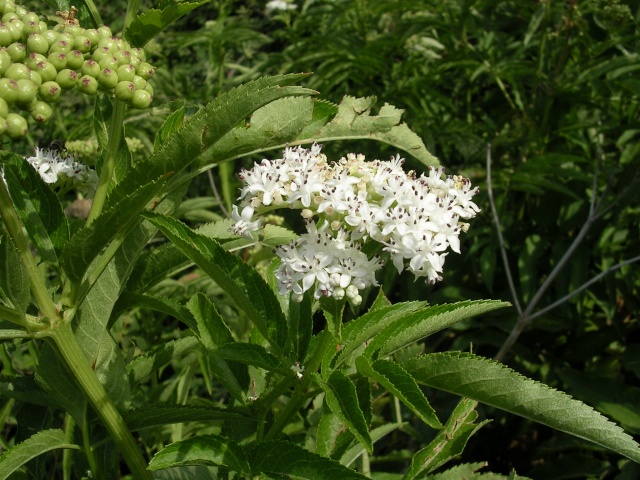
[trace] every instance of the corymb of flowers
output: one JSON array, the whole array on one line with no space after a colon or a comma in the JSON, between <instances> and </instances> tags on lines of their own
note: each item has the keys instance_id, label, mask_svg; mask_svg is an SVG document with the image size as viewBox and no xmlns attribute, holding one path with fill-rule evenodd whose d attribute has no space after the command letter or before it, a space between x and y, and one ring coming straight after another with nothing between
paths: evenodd
<instances>
[{"instance_id":1,"label":"corymb of flowers","mask_svg":"<svg viewBox=\"0 0 640 480\"><path fill-rule=\"evenodd\" d=\"M43 149L36 147L34 156L24 158L38 173L42 179L61 195L70 190L74 190L82 194L86 197L92 197L97 186L98 180L98 176L94 170L79 162L76 162L74 156L51 149Z\"/></svg>"},{"instance_id":2,"label":"corymb of flowers","mask_svg":"<svg viewBox=\"0 0 640 480\"><path fill-rule=\"evenodd\" d=\"M402 168L404 161L399 155L387 161L366 161L363 155L350 154L336 162L328 162L319 145L315 144L309 149L298 147L286 148L281 159L264 160L249 170L242 170L240 176L244 183L239 199L241 203L233 208L233 232L253 239L264 222L260 215L278 208L298 209L305 220L306 230L295 242L278 247L275 252L281 261L276 273L280 294L292 293L292 300L300 301L306 291L312 289L315 299L325 296L340 300L345 299L355 306L362 301L361 290L377 284L375 273L383 265L378 255L364 252L387 253L399 273L406 269L432 283L439 282L448 248L460 253L459 234L470 226L462 220L473 218L479 209L472 199L477 192L468 179L460 176L444 176L444 168L430 168L427 174L405 173Z\"/></svg>"}]
</instances>

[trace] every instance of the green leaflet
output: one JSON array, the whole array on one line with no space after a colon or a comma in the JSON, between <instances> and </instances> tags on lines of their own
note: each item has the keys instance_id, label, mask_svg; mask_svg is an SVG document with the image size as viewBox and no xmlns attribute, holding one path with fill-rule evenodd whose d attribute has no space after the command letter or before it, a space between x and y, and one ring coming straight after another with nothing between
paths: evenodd
<instances>
[{"instance_id":1,"label":"green leaflet","mask_svg":"<svg viewBox=\"0 0 640 480\"><path fill-rule=\"evenodd\" d=\"M123 238L128 232L139 220L136 214L143 210L165 184L167 178L163 176L139 188L129 195L123 198L121 202L102 212L91 225L87 225L73 235L67 245L61 258L61 262L67 276L73 281L78 282L82 280L92 261L101 253L103 248L118 237Z\"/></svg>"},{"instance_id":2,"label":"green leaflet","mask_svg":"<svg viewBox=\"0 0 640 480\"><path fill-rule=\"evenodd\" d=\"M263 346L255 344L235 342L223 345L216 349L216 354L221 358L225 360L229 360L248 365L251 365L271 371L278 371L282 374L290 373L287 367L283 366L276 357L268 352Z\"/></svg>"},{"instance_id":3,"label":"green leaflet","mask_svg":"<svg viewBox=\"0 0 640 480\"><path fill-rule=\"evenodd\" d=\"M170 188L177 186L193 175L189 173L184 173L193 162L198 162L199 157L206 155L223 136L259 108L283 97L299 95L305 96L317 93L301 87L289 86L307 75L284 75L275 77L265 77L242 85L221 95L187 119L174 133L147 158L136 163L124 180L114 187L108 195L107 206L113 205L133 191L155 179L165 175L176 175ZM219 158L215 163L224 160Z\"/></svg>"},{"instance_id":4,"label":"green leaflet","mask_svg":"<svg viewBox=\"0 0 640 480\"><path fill-rule=\"evenodd\" d=\"M378 382L404 403L409 408L424 422L433 428L438 429L443 428L435 412L413 378L399 365L393 361L381 360L371 363L363 356L356 358L356 366L361 374L371 378Z\"/></svg>"},{"instance_id":5,"label":"green leaflet","mask_svg":"<svg viewBox=\"0 0 640 480\"><path fill-rule=\"evenodd\" d=\"M273 102L261 108L254 113L249 123L235 128L228 133L205 155L200 158L196 165L197 171L203 171L212 165L221 161L236 159L248 154L283 148L288 145L297 145L336 140L349 140L364 139L375 140L390 144L414 156L426 165L439 165L438 160L428 152L421 139L404 124L400 124L401 110L389 105L383 106L377 115L371 115L371 109L375 104L375 97L359 98L345 96L340 104L336 106L325 101L308 98L287 98Z\"/></svg>"},{"instance_id":6,"label":"green leaflet","mask_svg":"<svg viewBox=\"0 0 640 480\"><path fill-rule=\"evenodd\" d=\"M323 378L327 378L333 370L348 359L355 352L363 348L366 342L377 335L388 326L397 321L404 316L424 306L424 302L407 302L385 307L370 311L358 318L349 322L344 326L340 343L336 342L334 348L328 350L322 362L322 372Z\"/></svg>"},{"instance_id":7,"label":"green leaflet","mask_svg":"<svg viewBox=\"0 0 640 480\"><path fill-rule=\"evenodd\" d=\"M510 303L491 300L481 300L477 301L466 301L450 304L430 306L410 314L389 325L373 339L366 349L366 355L371 356L377 351L380 357L387 356L412 343L444 329L458 322L471 317L509 306Z\"/></svg>"},{"instance_id":8,"label":"green leaflet","mask_svg":"<svg viewBox=\"0 0 640 480\"><path fill-rule=\"evenodd\" d=\"M0 293L5 294L23 319L30 302L30 291L31 287L27 272L19 252L15 247L10 237L7 235L0 237Z\"/></svg>"},{"instance_id":9,"label":"green leaflet","mask_svg":"<svg viewBox=\"0 0 640 480\"><path fill-rule=\"evenodd\" d=\"M223 386L229 391L232 396L242 403L245 404L245 392L238 378L246 377L246 367L233 362L227 362L218 353L219 346L233 343L234 339L228 327L210 299L200 292L191 298L187 304L187 307L193 315L197 325L194 331L207 354L208 368Z\"/></svg>"},{"instance_id":10,"label":"green leaflet","mask_svg":"<svg viewBox=\"0 0 640 480\"><path fill-rule=\"evenodd\" d=\"M131 385L136 385L160 368L169 363L173 358L178 357L194 349L198 344L198 340L193 336L167 342L159 345L142 355L135 357L134 360L127 365L127 371Z\"/></svg>"},{"instance_id":11,"label":"green leaflet","mask_svg":"<svg viewBox=\"0 0 640 480\"><path fill-rule=\"evenodd\" d=\"M56 267L58 263L58 257L62 251L69 237L69 229L66 216L57 196L41 178L34 168L29 165L21 156L7 152L0 152L1 162L6 162L3 173L17 212L23 224L42 259Z\"/></svg>"},{"instance_id":12,"label":"green leaflet","mask_svg":"<svg viewBox=\"0 0 640 480\"><path fill-rule=\"evenodd\" d=\"M250 466L240 446L228 438L218 435L201 435L174 443L166 447L157 453L151 461L148 468L153 471L177 466L192 465L222 466L246 476L250 476Z\"/></svg>"},{"instance_id":13,"label":"green leaflet","mask_svg":"<svg viewBox=\"0 0 640 480\"><path fill-rule=\"evenodd\" d=\"M59 429L51 429L39 432L33 435L21 443L4 452L0 457L0 479L4 480L7 478L20 467L29 461L42 454L55 449L65 448L70 449L80 449L77 445L68 443L64 432Z\"/></svg>"},{"instance_id":14,"label":"green leaflet","mask_svg":"<svg viewBox=\"0 0 640 480\"><path fill-rule=\"evenodd\" d=\"M329 378L326 384L318 379L319 384L325 393L325 401L331 410L347 427L352 434L359 440L370 454L373 450L373 446L365 417L360 405L355 384L351 380L350 378L340 371L334 371Z\"/></svg>"},{"instance_id":15,"label":"green leaflet","mask_svg":"<svg viewBox=\"0 0 640 480\"><path fill-rule=\"evenodd\" d=\"M259 443L250 453L249 459L253 475L263 474L272 475L276 478L282 478L316 480L363 480L368 478L344 466L337 462L310 452L294 444L283 441L273 441Z\"/></svg>"},{"instance_id":16,"label":"green leaflet","mask_svg":"<svg viewBox=\"0 0 640 480\"><path fill-rule=\"evenodd\" d=\"M135 18L124 32L124 37L132 46L141 48L151 39L168 26L184 15L201 5L208 2L205 0L200 0L196 2L165 2L161 9L150 9L139 15Z\"/></svg>"},{"instance_id":17,"label":"green leaflet","mask_svg":"<svg viewBox=\"0 0 640 480\"><path fill-rule=\"evenodd\" d=\"M466 398L461 400L452 413L446 423L443 430L425 447L414 454L410 467L403 480L415 480L424 478L424 474L433 471L454 457L462 453L469 438L489 421L485 421L478 424L474 423L478 415L475 409L478 403Z\"/></svg>"},{"instance_id":18,"label":"green leaflet","mask_svg":"<svg viewBox=\"0 0 640 480\"><path fill-rule=\"evenodd\" d=\"M637 443L619 427L585 404L561 392L527 378L497 362L463 352L450 352L425 355L408 361L403 364L404 368L420 383L479 401L552 427L556 429L596 443L640 463L640 449Z\"/></svg>"},{"instance_id":19,"label":"green leaflet","mask_svg":"<svg viewBox=\"0 0 640 480\"><path fill-rule=\"evenodd\" d=\"M186 307L166 297L158 297L128 292L124 292L119 298L115 305L112 313L112 317L117 316L123 311L135 307L140 307L147 308L167 314L181 321L193 331L197 333L197 327L196 322L191 313Z\"/></svg>"},{"instance_id":20,"label":"green leaflet","mask_svg":"<svg viewBox=\"0 0 640 480\"><path fill-rule=\"evenodd\" d=\"M215 241L196 233L177 220L149 213L143 215L161 230L165 236L189 257L217 283L236 303L256 326L264 338L268 340L277 356L281 353L287 337L286 328L286 322L284 315L274 294L259 274L252 268L244 263L237 257L227 252Z\"/></svg>"},{"instance_id":21,"label":"green leaflet","mask_svg":"<svg viewBox=\"0 0 640 480\"><path fill-rule=\"evenodd\" d=\"M151 427L186 422L208 422L223 421L227 420L232 421L247 421L256 422L255 418L233 411L227 409L210 407L199 407L187 405L182 405L152 404L127 412L125 419L128 426L131 430L138 430Z\"/></svg>"}]
</instances>

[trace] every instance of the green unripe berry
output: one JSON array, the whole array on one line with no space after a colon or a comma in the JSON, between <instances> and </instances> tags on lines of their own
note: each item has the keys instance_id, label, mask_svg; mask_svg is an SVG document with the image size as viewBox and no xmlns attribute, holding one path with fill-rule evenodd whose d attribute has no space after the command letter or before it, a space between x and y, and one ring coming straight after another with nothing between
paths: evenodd
<instances>
[{"instance_id":1,"label":"green unripe berry","mask_svg":"<svg viewBox=\"0 0 640 480\"><path fill-rule=\"evenodd\" d=\"M98 43L98 48L107 48L113 52L115 52L119 47L119 43L117 38L115 37L101 37Z\"/></svg>"},{"instance_id":2,"label":"green unripe berry","mask_svg":"<svg viewBox=\"0 0 640 480\"><path fill-rule=\"evenodd\" d=\"M46 32L48 30L48 26L45 21L40 21L39 23L40 29L40 33Z\"/></svg>"},{"instance_id":3,"label":"green unripe berry","mask_svg":"<svg viewBox=\"0 0 640 480\"><path fill-rule=\"evenodd\" d=\"M66 53L72 50L72 43L65 40L61 40L54 42L54 44L50 46L49 53L57 53L55 52Z\"/></svg>"},{"instance_id":4,"label":"green unripe berry","mask_svg":"<svg viewBox=\"0 0 640 480\"><path fill-rule=\"evenodd\" d=\"M30 52L45 55L48 53L49 48L49 44L43 35L37 33L33 33L28 36L27 42L27 47Z\"/></svg>"},{"instance_id":5,"label":"green unripe berry","mask_svg":"<svg viewBox=\"0 0 640 480\"><path fill-rule=\"evenodd\" d=\"M38 16L35 12L27 12L26 14L22 15L21 19L25 24L33 22L39 25L40 20Z\"/></svg>"},{"instance_id":6,"label":"green unripe berry","mask_svg":"<svg viewBox=\"0 0 640 480\"><path fill-rule=\"evenodd\" d=\"M47 59L44 55L37 53L33 52L28 55L28 56L25 63L30 69L35 70L38 63L43 61L47 61Z\"/></svg>"},{"instance_id":7,"label":"green unripe berry","mask_svg":"<svg viewBox=\"0 0 640 480\"><path fill-rule=\"evenodd\" d=\"M0 117L0 136L4 135L6 133L7 129L7 120L4 118Z\"/></svg>"},{"instance_id":8,"label":"green unripe berry","mask_svg":"<svg viewBox=\"0 0 640 480\"><path fill-rule=\"evenodd\" d=\"M27 55L27 51L25 45L21 43L13 43L7 47L7 51L9 54L13 62L24 62Z\"/></svg>"},{"instance_id":9,"label":"green unripe berry","mask_svg":"<svg viewBox=\"0 0 640 480\"><path fill-rule=\"evenodd\" d=\"M144 49L136 47L136 48L133 49L131 53L141 60L141 62L145 62L146 60L146 54L144 50Z\"/></svg>"},{"instance_id":10,"label":"green unripe berry","mask_svg":"<svg viewBox=\"0 0 640 480\"><path fill-rule=\"evenodd\" d=\"M25 79L29 79L30 73L30 69L25 65L21 63L14 63L4 72L4 77L15 80Z\"/></svg>"},{"instance_id":11,"label":"green unripe berry","mask_svg":"<svg viewBox=\"0 0 640 480\"><path fill-rule=\"evenodd\" d=\"M88 75L84 75L78 79L78 83L77 85L79 90L84 93L89 95L93 95L97 93L98 88L99 84L95 77Z\"/></svg>"},{"instance_id":12,"label":"green unripe berry","mask_svg":"<svg viewBox=\"0 0 640 480\"><path fill-rule=\"evenodd\" d=\"M7 50L3 47L4 48L0 48L0 75L4 74L5 71L11 66L13 62Z\"/></svg>"},{"instance_id":13,"label":"green unripe berry","mask_svg":"<svg viewBox=\"0 0 640 480\"><path fill-rule=\"evenodd\" d=\"M135 91L135 87L133 83L129 81L119 81L115 88L115 95L117 99L122 101L129 102L132 100Z\"/></svg>"},{"instance_id":14,"label":"green unripe berry","mask_svg":"<svg viewBox=\"0 0 640 480\"><path fill-rule=\"evenodd\" d=\"M38 21L28 21L30 22L25 22L23 29L23 36L25 36L28 38L29 35L34 33L38 33L39 34L41 30L40 25Z\"/></svg>"},{"instance_id":15,"label":"green unripe berry","mask_svg":"<svg viewBox=\"0 0 640 480\"><path fill-rule=\"evenodd\" d=\"M151 103L153 98L151 94L144 90L136 90L133 95L131 100L131 104L134 108L143 109L148 107Z\"/></svg>"},{"instance_id":16,"label":"green unripe berry","mask_svg":"<svg viewBox=\"0 0 640 480\"><path fill-rule=\"evenodd\" d=\"M74 49L75 49L83 53L89 53L92 45L90 40L87 36L79 35L75 37L73 45Z\"/></svg>"},{"instance_id":17,"label":"green unripe berry","mask_svg":"<svg viewBox=\"0 0 640 480\"><path fill-rule=\"evenodd\" d=\"M24 7L21 5L16 5L15 10L15 14L20 18L21 18L28 13L28 10Z\"/></svg>"},{"instance_id":18,"label":"green unripe berry","mask_svg":"<svg viewBox=\"0 0 640 480\"><path fill-rule=\"evenodd\" d=\"M0 46L5 47L9 46L13 41L13 38L10 30L7 24L0 22Z\"/></svg>"},{"instance_id":19,"label":"green unripe berry","mask_svg":"<svg viewBox=\"0 0 640 480\"><path fill-rule=\"evenodd\" d=\"M155 70L153 66L148 63L143 61L137 68L136 73L140 76L146 80L147 80L154 74Z\"/></svg>"},{"instance_id":20,"label":"green unripe berry","mask_svg":"<svg viewBox=\"0 0 640 480\"><path fill-rule=\"evenodd\" d=\"M118 62L118 66L123 65L130 64L130 60L131 54L129 50L119 50L114 53L114 57L117 61Z\"/></svg>"},{"instance_id":21,"label":"green unripe berry","mask_svg":"<svg viewBox=\"0 0 640 480\"><path fill-rule=\"evenodd\" d=\"M19 19L19 17L15 12L5 12L2 17L1 19L3 23L7 24L13 20Z\"/></svg>"},{"instance_id":22,"label":"green unripe berry","mask_svg":"<svg viewBox=\"0 0 640 480\"><path fill-rule=\"evenodd\" d=\"M116 71L110 68L105 68L100 71L97 77L97 79L101 87L107 90L111 90L117 85L118 81L118 77Z\"/></svg>"},{"instance_id":23,"label":"green unripe berry","mask_svg":"<svg viewBox=\"0 0 640 480\"><path fill-rule=\"evenodd\" d=\"M58 72L56 68L48 61L42 61L37 64L33 70L40 74L43 82L53 81L56 77Z\"/></svg>"},{"instance_id":24,"label":"green unripe berry","mask_svg":"<svg viewBox=\"0 0 640 480\"><path fill-rule=\"evenodd\" d=\"M15 103L18 97L18 86L16 81L12 79L6 78L2 78L0 81L0 98L2 98L9 104Z\"/></svg>"},{"instance_id":25,"label":"green unripe berry","mask_svg":"<svg viewBox=\"0 0 640 480\"><path fill-rule=\"evenodd\" d=\"M9 113L6 120L7 124L7 128L6 132L10 137L15 138L24 136L28 130L28 125L26 120L21 115L14 113Z\"/></svg>"},{"instance_id":26,"label":"green unripe berry","mask_svg":"<svg viewBox=\"0 0 640 480\"><path fill-rule=\"evenodd\" d=\"M118 67L116 71L118 75L119 81L124 81L131 82L135 76L136 72L136 68L129 64L125 64Z\"/></svg>"},{"instance_id":27,"label":"green unripe berry","mask_svg":"<svg viewBox=\"0 0 640 480\"><path fill-rule=\"evenodd\" d=\"M85 30L83 35L89 39L91 43L92 47L95 47L99 41L100 37L96 29L89 29Z\"/></svg>"},{"instance_id":28,"label":"green unripe berry","mask_svg":"<svg viewBox=\"0 0 640 480\"><path fill-rule=\"evenodd\" d=\"M132 80L131 79L132 82L135 86L136 90L144 90L147 84L147 81L141 77L137 75L136 74Z\"/></svg>"},{"instance_id":29,"label":"green unripe berry","mask_svg":"<svg viewBox=\"0 0 640 480\"><path fill-rule=\"evenodd\" d=\"M11 33L13 42L21 40L22 36L23 23L19 20L13 20L5 24Z\"/></svg>"},{"instance_id":30,"label":"green unripe berry","mask_svg":"<svg viewBox=\"0 0 640 480\"><path fill-rule=\"evenodd\" d=\"M75 71L68 69L64 69L59 71L57 76L55 80L62 88L66 90L74 88L77 85L78 75Z\"/></svg>"},{"instance_id":31,"label":"green unripe berry","mask_svg":"<svg viewBox=\"0 0 640 480\"><path fill-rule=\"evenodd\" d=\"M95 60L91 59L86 59L81 66L81 71L82 75L88 75L97 78L98 75L101 69L99 64Z\"/></svg>"},{"instance_id":32,"label":"green unripe berry","mask_svg":"<svg viewBox=\"0 0 640 480\"><path fill-rule=\"evenodd\" d=\"M100 48L96 48L92 55L92 59L99 63L103 59L107 57L113 57L113 54L111 50L105 47L98 47Z\"/></svg>"},{"instance_id":33,"label":"green unripe berry","mask_svg":"<svg viewBox=\"0 0 640 480\"><path fill-rule=\"evenodd\" d=\"M58 33L52 30L41 30L41 34L47 41L49 45L50 46L54 44L57 41Z\"/></svg>"},{"instance_id":34,"label":"green unripe berry","mask_svg":"<svg viewBox=\"0 0 640 480\"><path fill-rule=\"evenodd\" d=\"M67 67L74 70L79 70L84 62L84 55L80 51L76 50L72 50L66 54L67 60Z\"/></svg>"},{"instance_id":35,"label":"green unripe berry","mask_svg":"<svg viewBox=\"0 0 640 480\"><path fill-rule=\"evenodd\" d=\"M56 42L58 42L63 41L67 43L72 44L74 40L74 36L68 33L58 33L57 37L56 38Z\"/></svg>"},{"instance_id":36,"label":"green unripe berry","mask_svg":"<svg viewBox=\"0 0 640 480\"><path fill-rule=\"evenodd\" d=\"M97 33L98 33L100 37L112 37L113 35L111 29L107 26L103 25L97 29Z\"/></svg>"},{"instance_id":37,"label":"green unripe berry","mask_svg":"<svg viewBox=\"0 0 640 480\"><path fill-rule=\"evenodd\" d=\"M75 38L77 36L83 33L84 29L78 25L74 25L70 24L69 25L65 25L64 28L63 32L70 35Z\"/></svg>"},{"instance_id":38,"label":"green unripe berry","mask_svg":"<svg viewBox=\"0 0 640 480\"><path fill-rule=\"evenodd\" d=\"M7 102L2 98L0 98L0 118L5 119L9 113L9 106Z\"/></svg>"},{"instance_id":39,"label":"green unripe berry","mask_svg":"<svg viewBox=\"0 0 640 480\"><path fill-rule=\"evenodd\" d=\"M153 97L154 91L153 87L150 82L147 82L146 86L145 86L144 90L151 94Z\"/></svg>"},{"instance_id":40,"label":"green unripe berry","mask_svg":"<svg viewBox=\"0 0 640 480\"><path fill-rule=\"evenodd\" d=\"M60 52L56 52L50 54L47 58L48 62L52 64L58 72L66 68L67 68L67 58L65 53Z\"/></svg>"},{"instance_id":41,"label":"green unripe berry","mask_svg":"<svg viewBox=\"0 0 640 480\"><path fill-rule=\"evenodd\" d=\"M116 70L118 66L118 62L116 58L113 56L103 56L98 62L103 70L105 68L109 68L115 70Z\"/></svg>"},{"instance_id":42,"label":"green unripe berry","mask_svg":"<svg viewBox=\"0 0 640 480\"><path fill-rule=\"evenodd\" d=\"M42 78L40 74L33 70L30 70L30 75L29 80L30 80L39 88L42 83Z\"/></svg>"},{"instance_id":43,"label":"green unripe berry","mask_svg":"<svg viewBox=\"0 0 640 480\"><path fill-rule=\"evenodd\" d=\"M15 12L16 10L16 6L14 1L12 0L6 0L4 6L3 11L4 13L8 13Z\"/></svg>"},{"instance_id":44,"label":"green unripe berry","mask_svg":"<svg viewBox=\"0 0 640 480\"><path fill-rule=\"evenodd\" d=\"M39 88L39 94L42 99L47 102L52 103L58 100L60 97L62 90L59 84L53 81L47 81L42 84Z\"/></svg>"},{"instance_id":45,"label":"green unripe berry","mask_svg":"<svg viewBox=\"0 0 640 480\"><path fill-rule=\"evenodd\" d=\"M35 98L38 91L38 87L29 79L21 79L17 81L18 91L18 97L15 103L27 104Z\"/></svg>"},{"instance_id":46,"label":"green unripe berry","mask_svg":"<svg viewBox=\"0 0 640 480\"><path fill-rule=\"evenodd\" d=\"M47 103L43 101L37 101L33 107L30 111L33 119L41 123L45 122L50 119L53 113L52 107Z\"/></svg>"}]
</instances>

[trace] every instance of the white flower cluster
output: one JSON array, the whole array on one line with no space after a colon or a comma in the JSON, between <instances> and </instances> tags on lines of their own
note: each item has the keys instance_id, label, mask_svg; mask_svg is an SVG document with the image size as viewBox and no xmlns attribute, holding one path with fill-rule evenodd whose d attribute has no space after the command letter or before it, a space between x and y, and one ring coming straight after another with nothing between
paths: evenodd
<instances>
[{"instance_id":1,"label":"white flower cluster","mask_svg":"<svg viewBox=\"0 0 640 480\"><path fill-rule=\"evenodd\" d=\"M369 259L360 249L368 241L378 242L380 250L388 253L399 273L406 268L417 277L425 277L431 283L440 280L447 249L459 253L459 233L469 226L459 220L473 218L479 209L472 199L479 189L472 188L469 180L459 176L443 176L444 168L430 168L428 174L405 173L402 169L403 160L398 156L388 161L366 161L363 155L350 154L336 163L328 163L318 144L308 149L300 147L286 148L282 159L264 160L249 170L243 170L240 175L245 184L240 195L240 207L233 207L234 232L249 237L261 228L261 219L253 220L254 212L263 213L276 208L300 209L308 230L295 243L275 249L281 264L276 274L281 293L294 292L294 299L301 299L303 293L315 285L314 295L318 298L322 295L348 299L353 305L362 300L358 292L369 285L377 285L374 272L381 267L378 258Z\"/></svg>"},{"instance_id":2,"label":"white flower cluster","mask_svg":"<svg viewBox=\"0 0 640 480\"><path fill-rule=\"evenodd\" d=\"M291 3L284 0L272 0L268 2L265 7L265 10L269 13L276 11L284 11L296 9L297 5Z\"/></svg>"},{"instance_id":3,"label":"white flower cluster","mask_svg":"<svg viewBox=\"0 0 640 480\"><path fill-rule=\"evenodd\" d=\"M86 197L90 197L94 194L98 181L98 177L95 171L85 165L75 161L75 158L71 155L62 155L57 151L50 149L42 149L35 147L35 156L25 158L37 171L43 180L61 193L74 189L81 193Z\"/></svg>"}]
</instances>

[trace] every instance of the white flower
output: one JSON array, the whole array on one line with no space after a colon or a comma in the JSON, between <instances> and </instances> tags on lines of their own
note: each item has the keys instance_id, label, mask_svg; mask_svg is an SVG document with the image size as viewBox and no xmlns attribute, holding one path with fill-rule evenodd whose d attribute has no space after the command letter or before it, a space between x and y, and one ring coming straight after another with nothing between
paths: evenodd
<instances>
[{"instance_id":1,"label":"white flower","mask_svg":"<svg viewBox=\"0 0 640 480\"><path fill-rule=\"evenodd\" d=\"M251 206L244 207L241 213L238 213L238 207L233 204L232 214L232 218L235 222L231 229L236 235L240 235L253 240L253 233L260 229L263 219L259 219L251 222L253 215L255 209Z\"/></svg>"},{"instance_id":2,"label":"white flower","mask_svg":"<svg viewBox=\"0 0 640 480\"><path fill-rule=\"evenodd\" d=\"M251 222L255 209L268 211L278 206L298 210L305 221L307 230L298 240L275 251L281 262L276 274L280 294L292 293L293 300L301 300L304 292L312 290L315 298L332 295L335 299L347 298L355 306L362 300L360 290L376 284L375 273L382 265L376 256L370 258L361 251L366 242L377 242L399 272L406 269L432 283L440 280L448 248L460 253L459 233L469 227L458 220L473 218L479 210L472 199L479 189L472 188L469 180L459 176L444 176L444 169L431 167L426 174L405 173L402 169L403 159L398 155L387 161L366 161L363 155L349 154L335 163L328 163L319 146L315 144L309 149L288 146L280 159L263 161L249 170L243 170L240 177L246 182L240 197L241 216L234 207L235 232L245 235L249 228L259 228L257 221Z\"/></svg>"},{"instance_id":3,"label":"white flower","mask_svg":"<svg viewBox=\"0 0 640 480\"><path fill-rule=\"evenodd\" d=\"M41 149L36 147L34 156L30 157L26 157L26 161L34 167L44 181L49 184L60 193L64 193L69 190L74 189L89 197L93 195L97 186L98 181L98 177L95 171L76 161L72 155L67 155L63 156L59 153L50 149Z\"/></svg>"},{"instance_id":4,"label":"white flower","mask_svg":"<svg viewBox=\"0 0 640 480\"><path fill-rule=\"evenodd\" d=\"M266 3L265 8L268 13L275 11L285 11L295 9L297 8L297 5L291 4L284 0L272 0Z\"/></svg>"}]
</instances>

